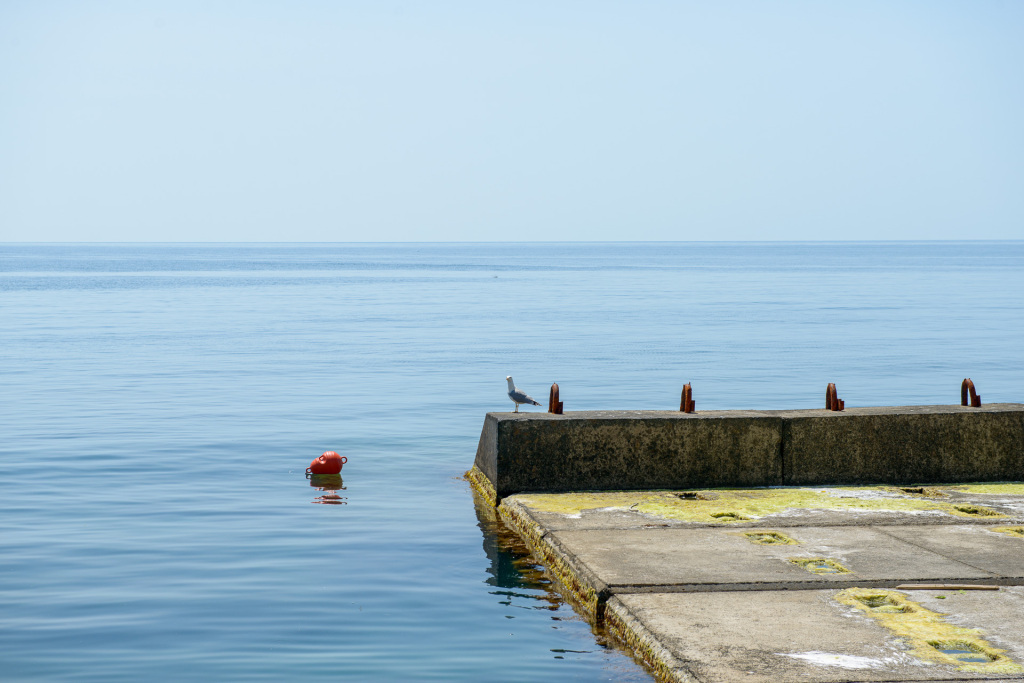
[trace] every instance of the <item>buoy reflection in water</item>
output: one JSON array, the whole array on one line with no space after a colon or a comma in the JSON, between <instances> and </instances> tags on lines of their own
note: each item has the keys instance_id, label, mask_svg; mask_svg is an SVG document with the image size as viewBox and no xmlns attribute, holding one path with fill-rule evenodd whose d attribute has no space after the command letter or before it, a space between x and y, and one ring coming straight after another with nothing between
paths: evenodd
<instances>
[{"instance_id":1,"label":"buoy reflection in water","mask_svg":"<svg viewBox=\"0 0 1024 683\"><path fill-rule=\"evenodd\" d=\"M313 474L308 476L310 485L325 494L312 499L311 503L319 504L342 505L347 504L347 497L341 496L336 492L347 489L340 474Z\"/></svg>"}]
</instances>

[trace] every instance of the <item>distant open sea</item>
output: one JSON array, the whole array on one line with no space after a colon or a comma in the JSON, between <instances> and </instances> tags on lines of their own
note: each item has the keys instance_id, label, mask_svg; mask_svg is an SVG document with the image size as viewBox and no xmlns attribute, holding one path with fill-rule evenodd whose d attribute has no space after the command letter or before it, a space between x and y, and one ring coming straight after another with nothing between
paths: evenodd
<instances>
[{"instance_id":1,"label":"distant open sea","mask_svg":"<svg viewBox=\"0 0 1024 683\"><path fill-rule=\"evenodd\" d=\"M958 403L961 379L971 376L984 402L1024 401L1024 241L970 243L244 244L0 244L0 681L270 680L649 681L647 673L564 606L519 546L477 508L461 474L471 466L485 412L510 410L505 375L545 404L549 385L557 380L566 409L678 409L682 384L692 382L697 409L822 408L826 384L834 381L847 406ZM342 488L321 491L303 476L310 460L329 448L347 456Z\"/></svg>"}]
</instances>

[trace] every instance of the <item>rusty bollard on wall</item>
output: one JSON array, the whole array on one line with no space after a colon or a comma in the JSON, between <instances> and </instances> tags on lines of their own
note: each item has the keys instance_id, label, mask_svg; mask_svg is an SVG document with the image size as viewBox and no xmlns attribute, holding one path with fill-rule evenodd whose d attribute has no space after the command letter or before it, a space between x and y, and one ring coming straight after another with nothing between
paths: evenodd
<instances>
[{"instance_id":1,"label":"rusty bollard on wall","mask_svg":"<svg viewBox=\"0 0 1024 683\"><path fill-rule=\"evenodd\" d=\"M684 385L681 398L680 411L686 413L691 413L695 412L695 403L692 398L692 388L690 382Z\"/></svg>"},{"instance_id":2,"label":"rusty bollard on wall","mask_svg":"<svg viewBox=\"0 0 1024 683\"><path fill-rule=\"evenodd\" d=\"M843 411L845 407L845 401L838 399L836 387L834 383L830 383L827 385L826 396L826 409L833 411Z\"/></svg>"},{"instance_id":3,"label":"rusty bollard on wall","mask_svg":"<svg viewBox=\"0 0 1024 683\"><path fill-rule=\"evenodd\" d=\"M561 415L563 412L563 403L559 399L559 388L557 383L553 383L549 393L549 413Z\"/></svg>"},{"instance_id":4,"label":"rusty bollard on wall","mask_svg":"<svg viewBox=\"0 0 1024 683\"><path fill-rule=\"evenodd\" d=\"M969 378L965 378L962 383L961 388L961 406L981 407L981 401L980 397L977 393L973 381ZM968 392L970 395L970 403L968 403Z\"/></svg>"}]
</instances>

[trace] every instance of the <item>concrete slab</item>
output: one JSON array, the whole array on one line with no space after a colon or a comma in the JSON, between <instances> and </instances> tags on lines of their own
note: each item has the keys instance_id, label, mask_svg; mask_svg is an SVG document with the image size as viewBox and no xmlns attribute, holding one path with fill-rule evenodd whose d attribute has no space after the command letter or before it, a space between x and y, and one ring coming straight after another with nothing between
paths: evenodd
<instances>
[{"instance_id":1,"label":"concrete slab","mask_svg":"<svg viewBox=\"0 0 1024 683\"><path fill-rule=\"evenodd\" d=\"M552 494L525 493L506 497L497 510L503 520L522 537L566 598L588 619L600 623L665 681L951 681L1024 680L1024 598L1024 534L999 532L998 528L1023 529L1024 483L954 485L628 491ZM887 612L882 617L849 596L871 594L887 589L919 603L910 613L926 620L899 634L884 619L902 619ZM952 666L926 638L942 643L973 642L985 663ZM1001 584L999 591L893 591L898 584ZM828 558L850 572L816 574L790 560ZM745 534L772 531L790 538L794 545L753 543Z\"/></svg>"},{"instance_id":2,"label":"concrete slab","mask_svg":"<svg viewBox=\"0 0 1024 683\"><path fill-rule=\"evenodd\" d=\"M990 525L960 525L924 528L913 526L891 526L880 531L922 549L999 576L1016 578L1024 581L1024 537L995 531L1001 527ZM1024 618L1019 627L1024 632Z\"/></svg>"},{"instance_id":3,"label":"concrete slab","mask_svg":"<svg viewBox=\"0 0 1024 683\"><path fill-rule=\"evenodd\" d=\"M783 487L779 488L585 492L565 494L526 493L508 496L503 503L527 510L534 520L548 530L613 529L677 527L766 526L916 525L977 523L984 524L1024 523L1024 484L977 484L959 486Z\"/></svg>"},{"instance_id":4,"label":"concrete slab","mask_svg":"<svg viewBox=\"0 0 1024 683\"><path fill-rule=\"evenodd\" d=\"M539 524L552 531L561 530L652 528L719 528L727 525L734 528L797 527L812 525L847 526L959 525L966 521L964 517L950 514L940 509L915 511L879 510L832 510L788 508L780 512L767 514L760 518L727 522L709 518L703 521L667 517L628 508L631 503L613 508L586 509L572 514L549 511L532 504L529 494L518 494L504 500L521 502ZM1008 514L1006 518L974 519L974 523L996 526L1024 522L1024 515L1013 509L999 510ZM641 500L638 495L633 502Z\"/></svg>"},{"instance_id":5,"label":"concrete slab","mask_svg":"<svg viewBox=\"0 0 1024 683\"><path fill-rule=\"evenodd\" d=\"M967 628L979 629L990 644L1005 651L1007 656L1019 663L1024 664L1024 586L1001 587L998 592L964 590L900 591L906 596L927 608L946 615L946 621Z\"/></svg>"},{"instance_id":6,"label":"concrete slab","mask_svg":"<svg viewBox=\"0 0 1024 683\"><path fill-rule=\"evenodd\" d=\"M611 633L618 638L620 631L635 651L645 651L664 678L678 681L776 683L792 682L1024 680L1024 674L988 673L921 659L909 643L866 614L837 601L837 590L794 591L635 594L614 596L607 605L606 622ZM1001 615L988 621L997 631L1020 614L1020 595L1003 592L970 595L951 617L983 629L979 616L989 607ZM1023 636L1019 630L1007 633L998 643L1009 646L1006 653L1017 660ZM994 645L997 634L986 631L983 635Z\"/></svg>"},{"instance_id":7,"label":"concrete slab","mask_svg":"<svg viewBox=\"0 0 1024 683\"><path fill-rule=\"evenodd\" d=\"M927 582L985 580L994 578L993 574L918 547L871 528L849 527L804 528L786 530L800 545L758 545L738 531L711 529L670 529L559 531L550 534L560 547L616 594L645 589L672 590L731 590L740 585L752 588L805 588L817 585L841 585L869 581ZM850 572L840 574L816 574L789 561L793 559L822 557L837 561Z\"/></svg>"}]
</instances>

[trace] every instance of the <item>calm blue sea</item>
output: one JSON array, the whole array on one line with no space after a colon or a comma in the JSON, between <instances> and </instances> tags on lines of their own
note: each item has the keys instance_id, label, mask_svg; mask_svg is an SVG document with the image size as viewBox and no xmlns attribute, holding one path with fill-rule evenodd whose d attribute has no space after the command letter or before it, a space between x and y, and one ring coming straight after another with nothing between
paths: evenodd
<instances>
[{"instance_id":1,"label":"calm blue sea","mask_svg":"<svg viewBox=\"0 0 1024 683\"><path fill-rule=\"evenodd\" d=\"M0 678L6 681L275 680L647 681L645 672L574 616L505 533L477 513L462 474L471 465L485 412L508 410L505 375L543 402L557 380L566 409L677 409L682 384L692 381L697 409L822 407L827 382L835 382L847 406L956 403L962 378L972 377L984 402L1024 401L1024 241L1000 243L642 244L206 244L0 245ZM322 491L303 476L310 460L329 448L349 457L341 483Z\"/></svg>"}]
</instances>

